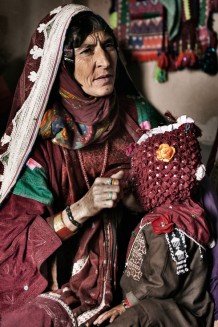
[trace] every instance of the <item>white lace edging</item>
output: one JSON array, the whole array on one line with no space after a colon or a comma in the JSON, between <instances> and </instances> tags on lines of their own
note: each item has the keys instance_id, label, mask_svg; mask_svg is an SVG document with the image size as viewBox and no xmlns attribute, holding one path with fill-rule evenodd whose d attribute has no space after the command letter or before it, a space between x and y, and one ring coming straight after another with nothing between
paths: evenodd
<instances>
[{"instance_id":1,"label":"white lace edging","mask_svg":"<svg viewBox=\"0 0 218 327\"><path fill-rule=\"evenodd\" d=\"M77 317L78 325L79 326L81 326L83 324L98 313L99 311L105 307L105 305L104 296L103 299L101 303L98 307L91 310L85 312L79 316ZM104 295L105 293L105 288L104 290Z\"/></svg>"},{"instance_id":2,"label":"white lace edging","mask_svg":"<svg viewBox=\"0 0 218 327\"><path fill-rule=\"evenodd\" d=\"M78 326L77 323L76 319L73 314L68 305L66 304L61 300L59 298L55 293L42 293L44 294L40 294L39 297L47 298L54 301L58 302L65 310L70 318L72 322L73 326L77 327Z\"/></svg>"},{"instance_id":3,"label":"white lace edging","mask_svg":"<svg viewBox=\"0 0 218 327\"><path fill-rule=\"evenodd\" d=\"M89 258L89 256L85 257L87 256L85 256L83 257L73 264L72 275L73 276L77 274L83 269L87 262Z\"/></svg>"},{"instance_id":4,"label":"white lace edging","mask_svg":"<svg viewBox=\"0 0 218 327\"><path fill-rule=\"evenodd\" d=\"M185 116L187 115L183 115L178 118L176 123L168 125L160 126L157 127L150 130L143 134L137 142L139 144L140 144L147 139L157 134L162 134L166 132L170 132L174 130L179 128L182 124L189 123L194 123L194 121L192 118Z\"/></svg>"}]
</instances>

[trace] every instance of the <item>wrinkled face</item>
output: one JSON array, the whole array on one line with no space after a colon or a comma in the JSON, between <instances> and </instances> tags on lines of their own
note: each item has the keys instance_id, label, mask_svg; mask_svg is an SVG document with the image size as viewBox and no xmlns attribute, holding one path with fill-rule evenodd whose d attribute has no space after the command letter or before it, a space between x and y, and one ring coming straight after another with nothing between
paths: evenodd
<instances>
[{"instance_id":1,"label":"wrinkled face","mask_svg":"<svg viewBox=\"0 0 218 327\"><path fill-rule=\"evenodd\" d=\"M101 31L89 35L82 44L79 48L75 48L75 61L74 76L76 80L81 86L84 92L89 95L97 97L105 96L110 94L113 92L116 74L117 56L117 52L114 43L113 38L107 34Z\"/></svg>"}]
</instances>

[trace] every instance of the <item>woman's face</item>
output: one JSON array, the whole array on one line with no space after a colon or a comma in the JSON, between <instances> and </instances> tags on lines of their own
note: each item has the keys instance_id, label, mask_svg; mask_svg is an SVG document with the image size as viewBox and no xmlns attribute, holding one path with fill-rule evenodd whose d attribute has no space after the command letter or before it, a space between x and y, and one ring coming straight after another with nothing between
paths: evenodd
<instances>
[{"instance_id":1,"label":"woman's face","mask_svg":"<svg viewBox=\"0 0 218 327\"><path fill-rule=\"evenodd\" d=\"M105 96L110 94L113 92L116 74L117 56L117 52L114 43L113 38L107 34L102 31L98 32L95 32L87 37L79 48L75 48L75 61L74 76L76 80L81 86L81 87L86 94L97 97Z\"/></svg>"}]
</instances>

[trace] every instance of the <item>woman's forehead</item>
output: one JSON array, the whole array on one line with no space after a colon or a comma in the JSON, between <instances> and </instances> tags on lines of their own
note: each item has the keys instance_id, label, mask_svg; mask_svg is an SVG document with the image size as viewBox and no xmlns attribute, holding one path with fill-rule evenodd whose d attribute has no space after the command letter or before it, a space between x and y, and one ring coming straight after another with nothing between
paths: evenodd
<instances>
[{"instance_id":1,"label":"woman's forehead","mask_svg":"<svg viewBox=\"0 0 218 327\"><path fill-rule=\"evenodd\" d=\"M88 35L81 45L80 47L84 47L86 45L94 45L98 43L98 42L103 43L109 39L112 39L112 37L108 34L103 31L96 31Z\"/></svg>"}]
</instances>

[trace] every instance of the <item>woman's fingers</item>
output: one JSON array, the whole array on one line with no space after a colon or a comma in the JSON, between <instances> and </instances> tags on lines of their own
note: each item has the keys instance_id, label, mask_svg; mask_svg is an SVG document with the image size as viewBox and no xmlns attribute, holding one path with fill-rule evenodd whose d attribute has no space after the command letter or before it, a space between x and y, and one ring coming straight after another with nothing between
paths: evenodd
<instances>
[{"instance_id":1,"label":"woman's fingers","mask_svg":"<svg viewBox=\"0 0 218 327\"><path fill-rule=\"evenodd\" d=\"M119 183L117 184L120 185L121 189L122 196L129 187L129 182L127 178L127 176L125 176L125 174L123 170L120 171L115 174L111 175L111 178Z\"/></svg>"},{"instance_id":2,"label":"woman's fingers","mask_svg":"<svg viewBox=\"0 0 218 327\"><path fill-rule=\"evenodd\" d=\"M121 184L120 186L122 175L123 177L123 171L119 171L119 172L115 174L110 177L100 177L96 178L91 188L86 194L80 201L81 206L83 206L86 217L90 217L99 213L103 209L108 208L112 208L116 206L118 201L123 197L123 190Z\"/></svg>"},{"instance_id":3,"label":"woman's fingers","mask_svg":"<svg viewBox=\"0 0 218 327\"><path fill-rule=\"evenodd\" d=\"M115 313L114 311L111 315L109 322L112 323L117 317L117 315L118 317L121 313L117 311Z\"/></svg>"},{"instance_id":4,"label":"woman's fingers","mask_svg":"<svg viewBox=\"0 0 218 327\"><path fill-rule=\"evenodd\" d=\"M123 171L121 171L115 174L110 177L98 177L96 178L94 183L96 184L113 185L119 185L119 180L122 179L123 173Z\"/></svg>"},{"instance_id":5,"label":"woman's fingers","mask_svg":"<svg viewBox=\"0 0 218 327\"><path fill-rule=\"evenodd\" d=\"M108 311L107 311L103 313L95 320L93 324L95 325L99 325L103 323L105 320L110 319L109 321L110 323L113 322L116 317L120 315L124 312L125 312L125 309L122 304L120 304L116 306Z\"/></svg>"},{"instance_id":6,"label":"woman's fingers","mask_svg":"<svg viewBox=\"0 0 218 327\"><path fill-rule=\"evenodd\" d=\"M103 202L104 202L104 207L108 205L108 207L112 207L113 204L120 199L121 192L121 188L119 184L119 180L114 178L107 178L103 177L101 178L97 178L92 186L93 198L96 203Z\"/></svg>"},{"instance_id":7,"label":"woman's fingers","mask_svg":"<svg viewBox=\"0 0 218 327\"><path fill-rule=\"evenodd\" d=\"M120 171L119 171L116 173L112 175L111 174L111 178L118 179L118 180L122 179L124 175L124 171L122 170Z\"/></svg>"},{"instance_id":8,"label":"woman's fingers","mask_svg":"<svg viewBox=\"0 0 218 327\"><path fill-rule=\"evenodd\" d=\"M115 206L120 199L119 192L114 189L110 189L104 190L105 189L101 189L93 191L93 200L94 204L96 207L107 208L111 208Z\"/></svg>"},{"instance_id":9,"label":"woman's fingers","mask_svg":"<svg viewBox=\"0 0 218 327\"><path fill-rule=\"evenodd\" d=\"M124 175L124 171L120 170L122 171L119 171L115 174L111 175L111 177L102 177L96 178L92 187L94 204L103 208L111 208L115 206L116 206L117 202L123 197L123 192L122 179Z\"/></svg>"},{"instance_id":10,"label":"woman's fingers","mask_svg":"<svg viewBox=\"0 0 218 327\"><path fill-rule=\"evenodd\" d=\"M118 185L93 185L93 195L101 199L102 200L111 200L113 198L114 200L113 194L119 194L120 190L120 186Z\"/></svg>"},{"instance_id":11,"label":"woman's fingers","mask_svg":"<svg viewBox=\"0 0 218 327\"><path fill-rule=\"evenodd\" d=\"M121 313L120 311L115 308L112 309L100 315L93 323L95 325L99 325L101 324L108 319L109 319L109 322L112 323L116 317L120 315Z\"/></svg>"}]
</instances>

